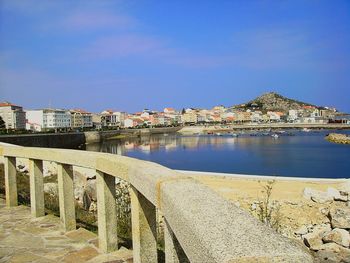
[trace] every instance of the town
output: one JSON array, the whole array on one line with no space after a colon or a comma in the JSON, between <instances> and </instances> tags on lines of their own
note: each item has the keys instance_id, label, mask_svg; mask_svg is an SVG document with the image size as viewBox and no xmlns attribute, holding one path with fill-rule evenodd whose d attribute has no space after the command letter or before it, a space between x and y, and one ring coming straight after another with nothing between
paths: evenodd
<instances>
[{"instance_id":1,"label":"town","mask_svg":"<svg viewBox=\"0 0 350 263\"><path fill-rule=\"evenodd\" d=\"M316 124L339 123L350 124L350 115L338 112L335 108L321 107L305 105L297 109L291 109L284 111L268 111L259 109L259 106L254 104L247 108L245 104L230 107L216 106L211 109L201 109L189 108L178 110L166 106L163 111L155 111L147 109L131 114L123 111L105 110L100 113L93 113L80 109L55 109L49 108L32 110L28 109L24 110L23 107L8 102L4 102L0 104L0 126L8 131L23 130L34 132L57 131L70 131L112 129L139 128L158 127L221 124L256 124L281 123Z\"/></svg>"}]
</instances>

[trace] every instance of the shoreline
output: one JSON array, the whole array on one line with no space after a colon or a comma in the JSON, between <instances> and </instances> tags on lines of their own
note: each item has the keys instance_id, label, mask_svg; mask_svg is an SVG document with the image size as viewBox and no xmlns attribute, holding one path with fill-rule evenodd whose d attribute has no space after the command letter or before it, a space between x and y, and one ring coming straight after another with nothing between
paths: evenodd
<instances>
[{"instance_id":1,"label":"shoreline","mask_svg":"<svg viewBox=\"0 0 350 263\"><path fill-rule=\"evenodd\" d=\"M327 183L325 182L334 183L341 183L346 182L350 180L350 178L319 178L297 177L276 176L262 175L258 175L242 174L228 173L210 172L200 171L180 170L174 170L176 171L185 174L189 174L197 176L209 176L216 177L224 179L237 179L260 180L265 180L288 181L311 182L322 182Z\"/></svg>"},{"instance_id":2,"label":"shoreline","mask_svg":"<svg viewBox=\"0 0 350 263\"><path fill-rule=\"evenodd\" d=\"M183 134L193 134L213 132L229 132L243 130L265 130L272 129L270 130L287 129L294 129L301 130L299 129L332 130L350 130L350 124L306 124L284 123L270 123L268 124L231 124L223 125L223 124L203 126L185 126L177 132Z\"/></svg>"}]
</instances>

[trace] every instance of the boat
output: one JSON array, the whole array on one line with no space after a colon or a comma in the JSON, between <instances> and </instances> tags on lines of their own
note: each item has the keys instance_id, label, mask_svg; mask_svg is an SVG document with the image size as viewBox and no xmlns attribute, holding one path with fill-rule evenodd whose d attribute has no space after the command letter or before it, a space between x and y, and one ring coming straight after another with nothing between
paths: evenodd
<instances>
[{"instance_id":1,"label":"boat","mask_svg":"<svg viewBox=\"0 0 350 263\"><path fill-rule=\"evenodd\" d=\"M233 137L237 137L240 136L236 133L233 133L232 136Z\"/></svg>"},{"instance_id":2,"label":"boat","mask_svg":"<svg viewBox=\"0 0 350 263\"><path fill-rule=\"evenodd\" d=\"M311 130L312 129L305 128L304 127L302 131L305 132L310 132Z\"/></svg>"},{"instance_id":3,"label":"boat","mask_svg":"<svg viewBox=\"0 0 350 263\"><path fill-rule=\"evenodd\" d=\"M273 134L270 136L276 139L279 138L279 135L277 134Z\"/></svg>"},{"instance_id":4,"label":"boat","mask_svg":"<svg viewBox=\"0 0 350 263\"><path fill-rule=\"evenodd\" d=\"M222 134L220 133L216 133L217 136L222 136Z\"/></svg>"}]
</instances>

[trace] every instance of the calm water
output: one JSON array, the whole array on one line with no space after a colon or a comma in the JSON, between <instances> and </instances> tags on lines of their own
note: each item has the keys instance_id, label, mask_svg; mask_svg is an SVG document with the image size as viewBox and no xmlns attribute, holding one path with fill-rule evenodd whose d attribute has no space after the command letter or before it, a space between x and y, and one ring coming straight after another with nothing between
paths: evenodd
<instances>
[{"instance_id":1,"label":"calm water","mask_svg":"<svg viewBox=\"0 0 350 263\"><path fill-rule=\"evenodd\" d=\"M173 169L247 174L304 177L333 178L350 178L350 146L330 143L323 138L330 131L308 132L293 131L294 136L281 135L277 140L269 136L261 136L253 137L246 134L237 138L227 135L222 136L210 135L184 136L173 134L165 135L154 135L146 137L121 141L117 140L109 141L98 144L87 145L87 150L108 152L156 162ZM342 133L349 133L349 131L342 131Z\"/></svg>"}]
</instances>

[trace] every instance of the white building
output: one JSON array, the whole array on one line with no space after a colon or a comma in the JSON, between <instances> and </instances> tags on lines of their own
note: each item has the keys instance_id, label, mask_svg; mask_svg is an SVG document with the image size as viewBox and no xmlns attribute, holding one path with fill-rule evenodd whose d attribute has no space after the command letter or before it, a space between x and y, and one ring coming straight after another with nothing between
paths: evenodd
<instances>
[{"instance_id":1,"label":"white building","mask_svg":"<svg viewBox=\"0 0 350 263\"><path fill-rule=\"evenodd\" d=\"M112 127L117 127L124 126L124 121L126 117L127 114L124 112L115 111L115 112L111 110L106 110L101 113L101 118L102 126L107 127L105 126Z\"/></svg>"},{"instance_id":2,"label":"white building","mask_svg":"<svg viewBox=\"0 0 350 263\"><path fill-rule=\"evenodd\" d=\"M133 119L128 118L124 120L124 126L125 128L134 127L134 123Z\"/></svg>"},{"instance_id":3,"label":"white building","mask_svg":"<svg viewBox=\"0 0 350 263\"><path fill-rule=\"evenodd\" d=\"M42 109L38 110L30 110L26 111L27 122L29 127L33 127L36 131L40 131L48 129L52 129L69 128L71 127L71 116L70 112L66 110L56 109Z\"/></svg>"},{"instance_id":4,"label":"white building","mask_svg":"<svg viewBox=\"0 0 350 263\"><path fill-rule=\"evenodd\" d=\"M5 123L6 129L25 129L26 127L26 121L25 112L24 112L22 107L21 106L17 106L7 102L3 103L0 103L0 115L3 120Z\"/></svg>"}]
</instances>

